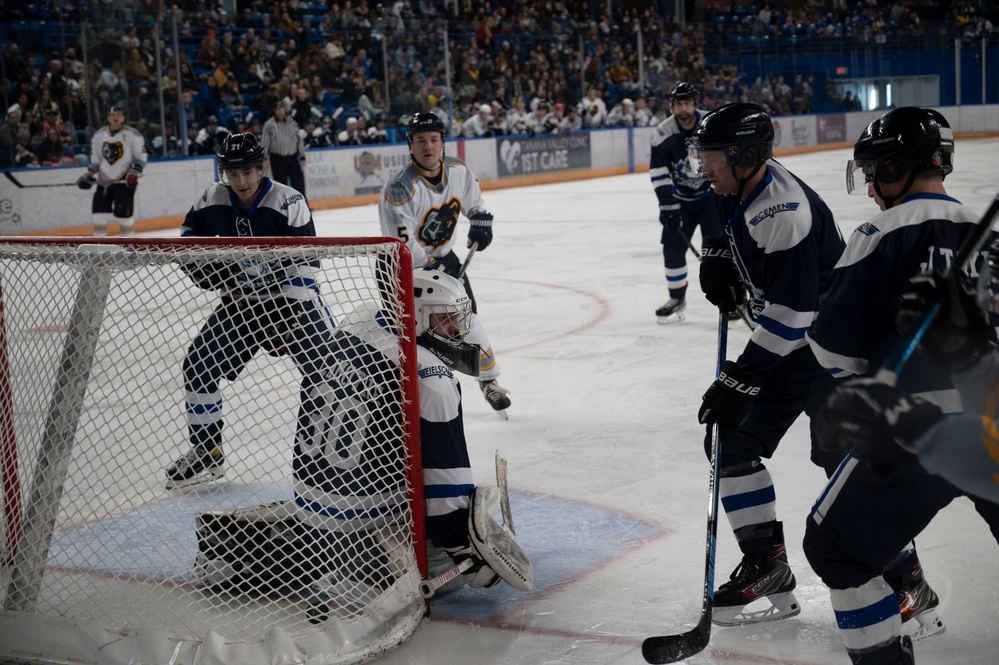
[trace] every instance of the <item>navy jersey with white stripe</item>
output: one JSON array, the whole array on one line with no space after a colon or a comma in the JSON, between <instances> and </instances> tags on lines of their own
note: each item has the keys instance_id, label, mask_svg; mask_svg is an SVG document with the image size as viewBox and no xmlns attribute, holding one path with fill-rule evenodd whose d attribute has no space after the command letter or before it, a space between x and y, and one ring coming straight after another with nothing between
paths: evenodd
<instances>
[{"instance_id":1,"label":"navy jersey with white stripe","mask_svg":"<svg viewBox=\"0 0 999 665\"><path fill-rule=\"evenodd\" d=\"M690 136L678 123L675 116L671 116L659 124L651 138L650 178L655 191L661 205L672 205L680 201L691 201L705 198L711 194L709 181L691 167L688 159L687 140ZM702 113L697 111L696 122L700 121Z\"/></svg>"},{"instance_id":2,"label":"navy jersey with white stripe","mask_svg":"<svg viewBox=\"0 0 999 665\"><path fill-rule=\"evenodd\" d=\"M746 370L764 373L793 351L806 345L805 334L815 317L822 288L843 250L844 241L827 205L816 193L779 163L771 160L766 163L767 172L758 185L738 207L726 227L738 268L749 293L751 314L758 324L738 362Z\"/></svg>"},{"instance_id":3,"label":"navy jersey with white stripe","mask_svg":"<svg viewBox=\"0 0 999 665\"><path fill-rule=\"evenodd\" d=\"M963 239L974 230L978 216L951 197L937 194L921 193L910 196L858 227L850 236L846 249L831 276L828 290L823 294L818 317L806 337L818 361L836 376L863 375L875 372L899 339L894 320L897 302L909 279L920 272L948 270ZM909 391L945 390L951 386L948 378L934 375L916 353L899 378ZM971 268L975 277L983 257L979 256Z\"/></svg>"},{"instance_id":4,"label":"navy jersey with white stripe","mask_svg":"<svg viewBox=\"0 0 999 665\"><path fill-rule=\"evenodd\" d=\"M208 187L187 214L181 228L181 237L238 237L242 238L291 236L314 237L316 233L310 209L303 195L290 187L263 177L261 190L249 211L245 213L239 209L235 194L221 182L214 183ZM272 294L302 300L313 298L317 291L315 278L319 263L277 266L264 262L249 263L243 260L239 265L242 269L241 279L259 293L258 285L273 282Z\"/></svg>"}]
</instances>

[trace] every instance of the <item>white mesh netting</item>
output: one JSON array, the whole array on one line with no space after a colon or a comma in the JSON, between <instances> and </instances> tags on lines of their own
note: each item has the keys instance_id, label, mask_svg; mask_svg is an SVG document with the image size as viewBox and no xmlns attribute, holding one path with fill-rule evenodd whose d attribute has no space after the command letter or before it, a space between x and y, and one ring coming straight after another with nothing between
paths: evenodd
<instances>
[{"instance_id":1,"label":"white mesh netting","mask_svg":"<svg viewBox=\"0 0 999 665\"><path fill-rule=\"evenodd\" d=\"M414 509L410 497L420 490L413 399L411 308L406 302L412 270L402 244L378 239L280 241L254 240L254 245L136 239L124 245L0 241L0 479L3 485L0 657L40 661L122 663L355 663L370 659L406 640L424 614L415 553L422 550L422 502Z\"/></svg>"}]
</instances>

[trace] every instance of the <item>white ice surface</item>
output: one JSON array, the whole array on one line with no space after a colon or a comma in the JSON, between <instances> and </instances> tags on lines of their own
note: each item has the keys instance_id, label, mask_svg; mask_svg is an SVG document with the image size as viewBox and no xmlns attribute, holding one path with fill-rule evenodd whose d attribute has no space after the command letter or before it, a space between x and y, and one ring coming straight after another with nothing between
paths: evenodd
<instances>
[{"instance_id":1,"label":"white ice surface","mask_svg":"<svg viewBox=\"0 0 999 665\"><path fill-rule=\"evenodd\" d=\"M502 372L500 383L511 390L510 420L503 421L488 408L472 379L463 380L466 432L477 482L491 482L493 451L501 448L508 458L514 516L524 549L533 557L539 584L533 593L498 588L432 601L430 617L407 644L377 662L385 665L640 664L643 637L691 629L699 616L703 577L708 468L696 415L700 397L714 376L718 316L697 287L697 260L688 253L691 283L685 323L658 326L653 311L667 299L662 263L657 204L646 173L563 184L484 192L487 207L495 216L495 242L475 257L468 272ZM801 549L806 514L824 482L823 472L809 463L807 427L799 420L770 462L802 609L799 617L755 627L713 629L709 648L686 662L767 665L820 665L849 663L835 627L826 589L810 570ZM995 540L967 500L961 498L939 514L917 541L928 580L939 594L946 633L916 644L916 662L991 665L999 661L999 566ZM845 194L844 173L849 151L839 149L780 160L826 198L845 234L877 212L873 200ZM946 182L950 193L981 213L997 190L999 139L957 142L956 171ZM379 234L375 205L315 213L320 235L363 236ZM741 558L724 516L719 523L717 578L722 583ZM749 331L733 324L728 347L732 358L743 348ZM464 238L467 221L457 231Z\"/></svg>"}]
</instances>

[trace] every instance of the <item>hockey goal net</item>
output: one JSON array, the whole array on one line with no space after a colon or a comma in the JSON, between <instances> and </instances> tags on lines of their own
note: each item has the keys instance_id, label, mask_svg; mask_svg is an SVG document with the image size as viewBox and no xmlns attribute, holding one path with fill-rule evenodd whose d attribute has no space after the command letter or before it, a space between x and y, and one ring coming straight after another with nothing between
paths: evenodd
<instances>
[{"instance_id":1,"label":"hockey goal net","mask_svg":"<svg viewBox=\"0 0 999 665\"><path fill-rule=\"evenodd\" d=\"M48 239L0 238L0 478L2 485L0 660L97 663L360 663L398 646L414 632L426 609L417 587L426 570L411 288L413 268L404 244L384 238ZM192 449L191 430L212 408L221 414L224 475L210 482L166 490L166 467ZM240 372L222 369L215 403L199 402L191 392L209 392L190 351L220 307L281 299L296 304L278 307L247 308L240 326L206 346L200 364L235 363L223 347L235 343L252 357ZM303 302L315 304L337 324L324 332L323 343L299 335ZM259 283L241 284L232 276L246 270L261 276ZM251 343L234 337L255 334Z\"/></svg>"}]
</instances>

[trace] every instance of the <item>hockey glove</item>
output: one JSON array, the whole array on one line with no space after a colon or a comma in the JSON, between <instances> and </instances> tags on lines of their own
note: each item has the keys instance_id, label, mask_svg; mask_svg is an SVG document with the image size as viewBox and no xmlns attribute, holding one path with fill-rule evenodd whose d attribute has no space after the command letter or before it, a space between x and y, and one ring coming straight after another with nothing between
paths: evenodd
<instances>
[{"instance_id":1,"label":"hockey glove","mask_svg":"<svg viewBox=\"0 0 999 665\"><path fill-rule=\"evenodd\" d=\"M669 233L675 233L682 228L682 216L680 212L680 203L660 205L660 221Z\"/></svg>"},{"instance_id":2,"label":"hockey glove","mask_svg":"<svg viewBox=\"0 0 999 665\"><path fill-rule=\"evenodd\" d=\"M126 177L126 186L130 189L135 190L138 184L138 175L130 173Z\"/></svg>"},{"instance_id":3,"label":"hockey glove","mask_svg":"<svg viewBox=\"0 0 999 665\"><path fill-rule=\"evenodd\" d=\"M473 243L478 242L478 251L482 251L491 243L493 235L492 229L493 215L484 211L475 211L470 218L471 224L468 235L467 247L471 248Z\"/></svg>"},{"instance_id":4,"label":"hockey glove","mask_svg":"<svg viewBox=\"0 0 999 665\"><path fill-rule=\"evenodd\" d=\"M920 349L923 354L931 359L940 361L949 371L960 371L973 365L994 346L995 332L986 319L973 294L958 275L947 280L938 273L917 275L910 280L900 298L895 320L897 329L904 335L930 307L939 302L940 308L921 341Z\"/></svg>"},{"instance_id":5,"label":"hockey glove","mask_svg":"<svg viewBox=\"0 0 999 665\"><path fill-rule=\"evenodd\" d=\"M747 418L753 402L758 395L763 379L762 375L742 369L733 361L725 361L717 378L702 397L702 404L698 414L698 421L702 424L720 423L732 427L738 427Z\"/></svg>"},{"instance_id":6,"label":"hockey glove","mask_svg":"<svg viewBox=\"0 0 999 665\"><path fill-rule=\"evenodd\" d=\"M77 182L78 187L84 190L89 190L94 184L96 180L95 176L89 171L81 175Z\"/></svg>"},{"instance_id":7,"label":"hockey glove","mask_svg":"<svg viewBox=\"0 0 999 665\"><path fill-rule=\"evenodd\" d=\"M440 270L458 280L461 270L461 263L457 256L454 252L450 252L443 257L428 256L428 262L425 267L432 270Z\"/></svg>"},{"instance_id":8,"label":"hockey glove","mask_svg":"<svg viewBox=\"0 0 999 665\"><path fill-rule=\"evenodd\" d=\"M944 417L939 407L918 397L905 395L893 387L870 378L851 380L837 388L817 415L816 438L821 450L840 459L848 452L853 451L866 462L875 474L885 475L898 465L914 459L912 452L915 440Z\"/></svg>"},{"instance_id":9,"label":"hockey glove","mask_svg":"<svg viewBox=\"0 0 999 665\"><path fill-rule=\"evenodd\" d=\"M745 300L746 294L726 238L705 238L702 244L702 260L700 264L699 277L700 286L706 297L711 303L728 313L734 312Z\"/></svg>"}]
</instances>

